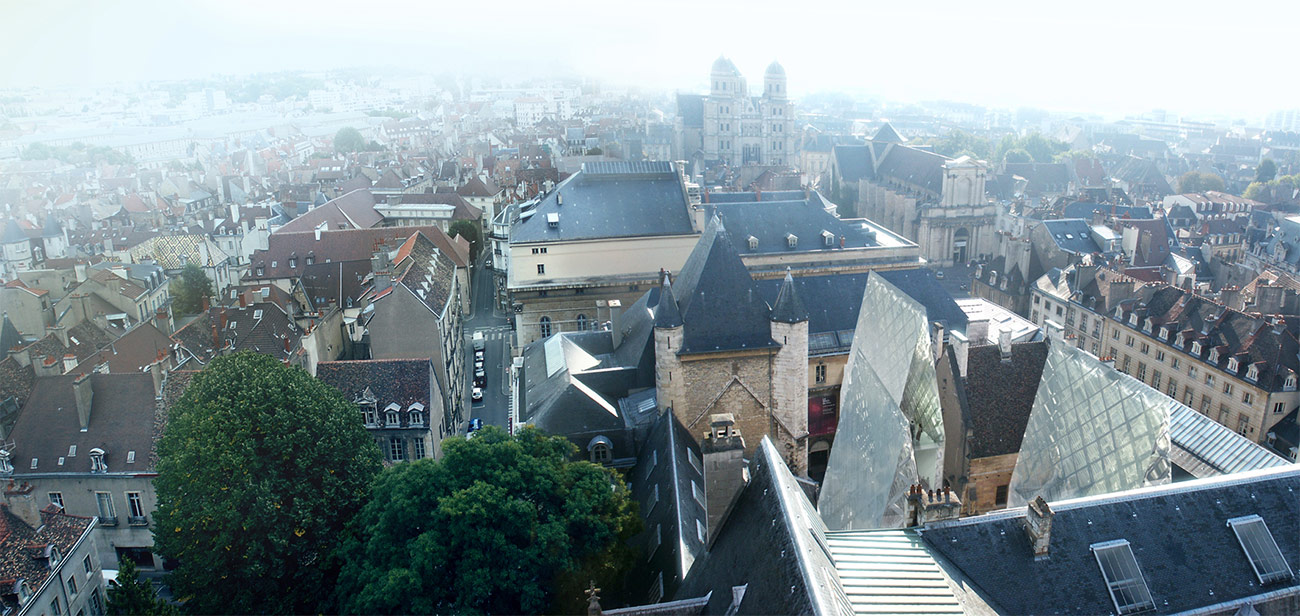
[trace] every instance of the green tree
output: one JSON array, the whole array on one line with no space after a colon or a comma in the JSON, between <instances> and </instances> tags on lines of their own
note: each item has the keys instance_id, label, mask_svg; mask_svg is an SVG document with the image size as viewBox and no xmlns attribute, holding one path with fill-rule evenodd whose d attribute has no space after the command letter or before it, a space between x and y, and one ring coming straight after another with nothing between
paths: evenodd
<instances>
[{"instance_id":1,"label":"green tree","mask_svg":"<svg viewBox=\"0 0 1300 616\"><path fill-rule=\"evenodd\" d=\"M348 126L342 128L337 132L333 142L335 150L341 152L357 152L365 150L367 144L364 138L358 130L352 127Z\"/></svg>"},{"instance_id":2,"label":"green tree","mask_svg":"<svg viewBox=\"0 0 1300 616\"><path fill-rule=\"evenodd\" d=\"M106 613L110 616L174 616L178 611L159 597L150 582L139 577L137 568L131 559L124 558L120 560L116 579L109 584L107 591Z\"/></svg>"},{"instance_id":3,"label":"green tree","mask_svg":"<svg viewBox=\"0 0 1300 616\"><path fill-rule=\"evenodd\" d=\"M1048 138L1037 132L1033 132L1020 139L1019 145L1032 157L1034 162L1041 163L1052 163L1055 155L1067 150L1068 146L1063 142Z\"/></svg>"},{"instance_id":4,"label":"green tree","mask_svg":"<svg viewBox=\"0 0 1300 616\"><path fill-rule=\"evenodd\" d=\"M182 315L195 314L202 310L202 302L204 297L211 297L214 293L213 283L201 267L195 263L188 263L182 271L180 277L173 280L170 284L170 293L175 311Z\"/></svg>"},{"instance_id":5,"label":"green tree","mask_svg":"<svg viewBox=\"0 0 1300 616\"><path fill-rule=\"evenodd\" d=\"M461 236L470 242L470 252L471 260L477 259L481 248L482 233L479 226L476 222L469 220L460 220L451 224L449 228L449 232L452 237Z\"/></svg>"},{"instance_id":6,"label":"green tree","mask_svg":"<svg viewBox=\"0 0 1300 616\"><path fill-rule=\"evenodd\" d=\"M1266 195L1272 194L1267 183L1256 181L1249 184L1246 190L1243 194L1244 198L1261 201L1266 200Z\"/></svg>"},{"instance_id":7,"label":"green tree","mask_svg":"<svg viewBox=\"0 0 1300 616\"><path fill-rule=\"evenodd\" d=\"M356 408L337 391L296 367L288 367L269 355L243 352L215 359L202 371L195 375L181 399L172 407L158 448L159 462L154 484L157 494L154 539L157 552L180 563L167 580L192 613L275 614L333 611L321 589L334 587L339 564L333 557L353 516L361 507L381 463L378 447L363 426Z\"/></svg>"},{"instance_id":8,"label":"green tree","mask_svg":"<svg viewBox=\"0 0 1300 616\"><path fill-rule=\"evenodd\" d=\"M623 480L613 472L585 461L571 461L577 448L568 441L527 427L512 437L496 427L487 427L468 440L457 437L445 441L441 460L420 460L387 468L376 481L372 496L356 519L358 531L342 554L345 566L339 579L340 608L349 613L537 613L547 609L575 614L584 611L579 590L594 579L612 603L620 582L637 557L625 541L640 530L641 523Z\"/></svg>"},{"instance_id":9,"label":"green tree","mask_svg":"<svg viewBox=\"0 0 1300 616\"><path fill-rule=\"evenodd\" d=\"M1033 158L1024 148L1016 148L1005 152L1003 160L1008 163L1027 163L1034 162Z\"/></svg>"},{"instance_id":10,"label":"green tree","mask_svg":"<svg viewBox=\"0 0 1300 616\"><path fill-rule=\"evenodd\" d=\"M1194 171L1190 171L1180 176L1178 184L1178 191L1183 194L1190 193L1202 193L1208 191L1224 191L1224 182L1222 177L1212 173L1202 173Z\"/></svg>"},{"instance_id":11,"label":"green tree","mask_svg":"<svg viewBox=\"0 0 1300 616\"><path fill-rule=\"evenodd\" d=\"M54 157L52 150L47 144L37 142L30 145L22 151L21 158L25 160L46 160Z\"/></svg>"},{"instance_id":12,"label":"green tree","mask_svg":"<svg viewBox=\"0 0 1300 616\"><path fill-rule=\"evenodd\" d=\"M1269 158L1265 158L1257 168L1255 182L1269 182L1275 179L1277 172L1277 167L1275 162Z\"/></svg>"}]
</instances>

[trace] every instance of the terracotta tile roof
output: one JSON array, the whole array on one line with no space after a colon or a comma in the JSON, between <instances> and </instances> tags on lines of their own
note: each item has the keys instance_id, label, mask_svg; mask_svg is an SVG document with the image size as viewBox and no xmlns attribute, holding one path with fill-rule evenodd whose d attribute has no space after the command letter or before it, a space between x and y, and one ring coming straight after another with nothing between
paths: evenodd
<instances>
[{"instance_id":1,"label":"terracotta tile roof","mask_svg":"<svg viewBox=\"0 0 1300 616\"><path fill-rule=\"evenodd\" d=\"M69 555L79 539L91 529L92 522L90 518L65 514L52 504L40 512L41 524L39 528L32 527L12 513L7 505L0 505L0 583L9 582L2 592L9 595L12 584L18 580L25 580L34 593L52 573L43 554L46 546L55 546L64 557ZM11 596L6 596L4 603L6 608L18 608Z\"/></svg>"}]
</instances>

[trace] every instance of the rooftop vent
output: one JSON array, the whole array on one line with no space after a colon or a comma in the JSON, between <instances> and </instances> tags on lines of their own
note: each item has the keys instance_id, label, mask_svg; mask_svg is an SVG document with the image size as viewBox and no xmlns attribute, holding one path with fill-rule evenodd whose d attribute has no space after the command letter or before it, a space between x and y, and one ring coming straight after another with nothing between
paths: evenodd
<instances>
[{"instance_id":1,"label":"rooftop vent","mask_svg":"<svg viewBox=\"0 0 1300 616\"><path fill-rule=\"evenodd\" d=\"M559 224L559 213L547 213L547 221L548 227L554 228L558 228Z\"/></svg>"}]
</instances>

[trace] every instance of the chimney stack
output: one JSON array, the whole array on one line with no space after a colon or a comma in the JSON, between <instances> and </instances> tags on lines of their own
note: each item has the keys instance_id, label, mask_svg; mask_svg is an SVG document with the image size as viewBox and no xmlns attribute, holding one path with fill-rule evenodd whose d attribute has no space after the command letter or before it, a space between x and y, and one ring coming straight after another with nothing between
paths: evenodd
<instances>
[{"instance_id":1,"label":"chimney stack","mask_svg":"<svg viewBox=\"0 0 1300 616\"><path fill-rule=\"evenodd\" d=\"M86 373L76 377L73 381L73 386L74 394L80 426L80 430L84 432L88 430L91 414L93 393L90 373Z\"/></svg>"},{"instance_id":2,"label":"chimney stack","mask_svg":"<svg viewBox=\"0 0 1300 616\"><path fill-rule=\"evenodd\" d=\"M1028 505L1025 521L1025 529L1034 551L1035 558L1046 558L1049 554L1051 525L1054 514L1046 501L1039 495Z\"/></svg>"},{"instance_id":3,"label":"chimney stack","mask_svg":"<svg viewBox=\"0 0 1300 616\"><path fill-rule=\"evenodd\" d=\"M707 517L707 530L710 543L729 514L748 480L748 467L744 457L744 441L736 427L733 414L715 414L710 417L710 432L705 438L701 447L703 462Z\"/></svg>"},{"instance_id":4,"label":"chimney stack","mask_svg":"<svg viewBox=\"0 0 1300 616\"><path fill-rule=\"evenodd\" d=\"M167 372L166 360L166 355L161 349L157 353L155 361L149 365L149 369L152 379L155 392L155 399L160 400L162 397L162 388Z\"/></svg>"},{"instance_id":5,"label":"chimney stack","mask_svg":"<svg viewBox=\"0 0 1300 616\"><path fill-rule=\"evenodd\" d=\"M909 525L914 526L923 526L927 523L959 518L961 510L961 503L958 497L947 487L936 490L927 490L920 484L913 484L909 489L907 501Z\"/></svg>"}]
</instances>

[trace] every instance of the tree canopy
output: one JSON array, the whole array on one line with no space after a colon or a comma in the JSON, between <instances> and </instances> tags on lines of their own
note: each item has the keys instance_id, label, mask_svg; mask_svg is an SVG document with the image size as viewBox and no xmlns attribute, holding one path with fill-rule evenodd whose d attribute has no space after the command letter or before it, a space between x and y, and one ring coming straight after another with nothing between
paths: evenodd
<instances>
[{"instance_id":1,"label":"tree canopy","mask_svg":"<svg viewBox=\"0 0 1300 616\"><path fill-rule=\"evenodd\" d=\"M63 146L51 146L38 142L27 146L21 153L21 158L25 160L47 160L51 159L70 164L95 164L104 163L117 165L134 163L133 158L127 154L105 146L88 146L84 143L78 142Z\"/></svg>"},{"instance_id":2,"label":"tree canopy","mask_svg":"<svg viewBox=\"0 0 1300 616\"><path fill-rule=\"evenodd\" d=\"M1030 163L1034 161L1032 157L1024 148L1018 148L1007 151L1004 155L1003 160L1008 163Z\"/></svg>"},{"instance_id":3,"label":"tree canopy","mask_svg":"<svg viewBox=\"0 0 1300 616\"><path fill-rule=\"evenodd\" d=\"M953 158L964 155L983 160L1002 161L1014 163L1023 162L1052 163L1058 155L1067 151L1068 147L1067 143L1048 138L1037 132L1032 132L1022 136L1012 135L1004 135L995 146L988 138L971 134L960 130L951 130L930 143L934 152Z\"/></svg>"},{"instance_id":4,"label":"tree canopy","mask_svg":"<svg viewBox=\"0 0 1300 616\"><path fill-rule=\"evenodd\" d=\"M243 352L215 359L193 378L181 399L172 406L158 449L159 459L156 478L155 551L180 563L167 579L176 596L194 613L306 613L331 610L321 589L333 587L338 566L333 556L352 517L358 511L381 464L378 447L363 426L356 408L337 391L301 370L266 355Z\"/></svg>"},{"instance_id":5,"label":"tree canopy","mask_svg":"<svg viewBox=\"0 0 1300 616\"><path fill-rule=\"evenodd\" d=\"M1277 165L1271 158L1266 158L1258 165L1254 182L1268 182L1274 180L1277 174Z\"/></svg>"},{"instance_id":6,"label":"tree canopy","mask_svg":"<svg viewBox=\"0 0 1300 616\"><path fill-rule=\"evenodd\" d=\"M512 437L496 427L486 427L469 440L453 437L444 442L441 460L421 459L387 468L376 481L371 498L357 517L357 532L340 559L347 563L339 578L340 608L353 613L536 613L547 609L575 613L583 611L581 590L593 579L610 597L636 556L624 543L642 527L626 486L616 474L593 463L570 461L577 449L568 441L527 427Z\"/></svg>"},{"instance_id":7,"label":"tree canopy","mask_svg":"<svg viewBox=\"0 0 1300 616\"><path fill-rule=\"evenodd\" d=\"M1208 191L1224 191L1224 181L1222 177L1212 173L1203 173L1194 171L1190 171L1180 176L1178 184L1178 191L1183 194L1192 193L1202 193Z\"/></svg>"},{"instance_id":8,"label":"tree canopy","mask_svg":"<svg viewBox=\"0 0 1300 616\"><path fill-rule=\"evenodd\" d=\"M364 138L358 130L350 126L347 126L339 129L334 138L334 147L336 151L343 152L358 152L363 151L367 148L367 144Z\"/></svg>"},{"instance_id":9,"label":"tree canopy","mask_svg":"<svg viewBox=\"0 0 1300 616\"><path fill-rule=\"evenodd\" d=\"M1252 182L1247 188L1243 195L1247 198L1271 204L1286 203L1294 203L1297 190L1300 190L1300 174L1283 176L1264 182L1260 181Z\"/></svg>"},{"instance_id":10,"label":"tree canopy","mask_svg":"<svg viewBox=\"0 0 1300 616\"><path fill-rule=\"evenodd\" d=\"M477 259L481 248L482 235L480 227L476 222L469 220L460 220L451 224L449 228L449 232L452 237L461 236L470 242L470 252L471 260Z\"/></svg>"},{"instance_id":11,"label":"tree canopy","mask_svg":"<svg viewBox=\"0 0 1300 616\"><path fill-rule=\"evenodd\" d=\"M173 303L174 311L179 314L195 314L202 310L202 302L204 297L210 297L215 293L213 283L204 270L197 263L187 263L179 277L171 281L169 290Z\"/></svg>"},{"instance_id":12,"label":"tree canopy","mask_svg":"<svg viewBox=\"0 0 1300 616\"><path fill-rule=\"evenodd\" d=\"M120 561L116 579L110 583L107 590L106 613L110 616L174 616L178 611L159 597L150 582L139 577L137 568L131 559L123 557Z\"/></svg>"}]
</instances>

